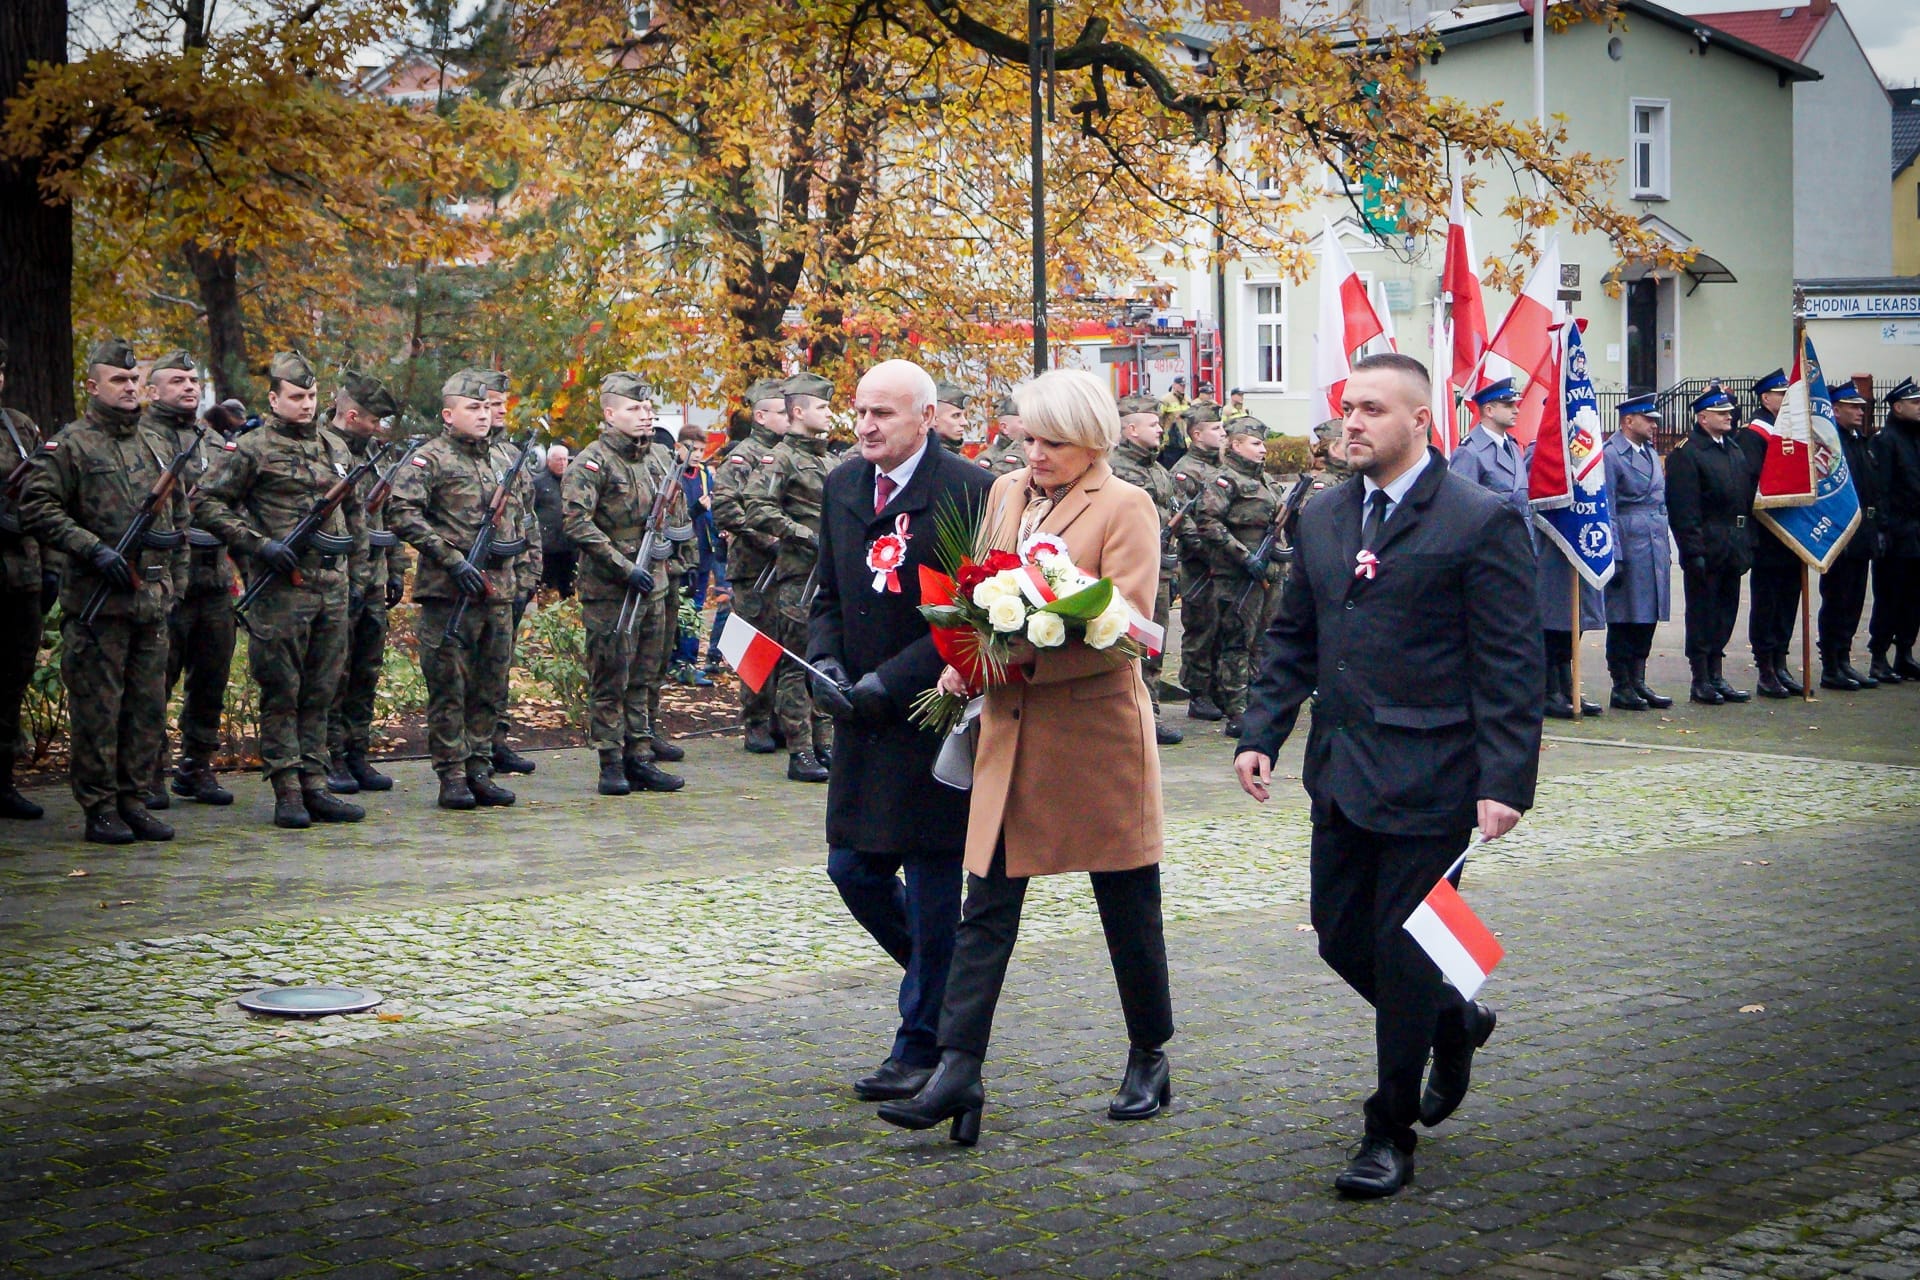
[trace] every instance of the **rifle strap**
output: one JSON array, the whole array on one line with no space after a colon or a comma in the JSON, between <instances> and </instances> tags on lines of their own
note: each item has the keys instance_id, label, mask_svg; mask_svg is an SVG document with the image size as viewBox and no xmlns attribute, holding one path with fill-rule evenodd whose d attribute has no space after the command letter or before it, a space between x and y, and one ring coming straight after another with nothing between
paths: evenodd
<instances>
[{"instance_id":1,"label":"rifle strap","mask_svg":"<svg viewBox=\"0 0 1920 1280\"><path fill-rule=\"evenodd\" d=\"M13 412L0 406L0 423L4 423L7 434L19 458L24 460L29 456L24 444L13 423Z\"/></svg>"}]
</instances>

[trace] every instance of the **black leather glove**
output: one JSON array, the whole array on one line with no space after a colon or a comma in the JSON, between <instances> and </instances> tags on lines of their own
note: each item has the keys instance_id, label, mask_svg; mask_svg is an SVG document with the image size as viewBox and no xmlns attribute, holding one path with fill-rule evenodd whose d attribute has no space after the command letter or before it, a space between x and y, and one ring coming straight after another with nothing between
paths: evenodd
<instances>
[{"instance_id":1,"label":"black leather glove","mask_svg":"<svg viewBox=\"0 0 1920 1280\"><path fill-rule=\"evenodd\" d=\"M133 583L132 569L125 557L115 548L101 543L90 553L89 560L93 569L119 590L131 590Z\"/></svg>"},{"instance_id":2,"label":"black leather glove","mask_svg":"<svg viewBox=\"0 0 1920 1280\"><path fill-rule=\"evenodd\" d=\"M41 576L41 589L40 608L43 616L50 611L58 599L63 581L60 573L44 569Z\"/></svg>"},{"instance_id":3,"label":"black leather glove","mask_svg":"<svg viewBox=\"0 0 1920 1280\"><path fill-rule=\"evenodd\" d=\"M853 718L857 723L877 727L891 722L895 715L896 709L890 694L876 672L869 672L861 677L847 694L852 706Z\"/></svg>"},{"instance_id":4,"label":"black leather glove","mask_svg":"<svg viewBox=\"0 0 1920 1280\"><path fill-rule=\"evenodd\" d=\"M628 588L643 595L651 595L655 586L655 579L647 567L637 563L629 572L626 581Z\"/></svg>"},{"instance_id":5,"label":"black leather glove","mask_svg":"<svg viewBox=\"0 0 1920 1280\"><path fill-rule=\"evenodd\" d=\"M450 573L456 587L463 595L476 599L484 597L488 592L486 575L463 558Z\"/></svg>"},{"instance_id":6,"label":"black leather glove","mask_svg":"<svg viewBox=\"0 0 1920 1280\"><path fill-rule=\"evenodd\" d=\"M386 603L388 608L394 608L401 604L405 593L405 586L404 579L399 577L388 578L386 586Z\"/></svg>"},{"instance_id":7,"label":"black leather glove","mask_svg":"<svg viewBox=\"0 0 1920 1280\"><path fill-rule=\"evenodd\" d=\"M283 542L271 538L260 544L254 553L256 558L273 571L285 575L291 575L298 570L299 556Z\"/></svg>"},{"instance_id":8,"label":"black leather glove","mask_svg":"<svg viewBox=\"0 0 1920 1280\"><path fill-rule=\"evenodd\" d=\"M848 697L851 681L843 666L838 660L828 657L814 661L814 665L821 674L813 676L811 680L812 695L817 708L837 721L853 715L853 706Z\"/></svg>"}]
</instances>

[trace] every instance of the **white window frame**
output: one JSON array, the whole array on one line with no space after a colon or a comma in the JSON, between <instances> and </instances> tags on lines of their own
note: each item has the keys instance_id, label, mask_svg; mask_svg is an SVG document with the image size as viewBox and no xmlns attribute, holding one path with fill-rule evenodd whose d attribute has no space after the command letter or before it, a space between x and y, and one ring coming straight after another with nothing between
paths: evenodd
<instances>
[{"instance_id":1,"label":"white window frame","mask_svg":"<svg viewBox=\"0 0 1920 1280\"><path fill-rule=\"evenodd\" d=\"M1285 280L1276 276L1247 277L1242 283L1243 294L1241 359L1244 363L1243 373L1235 382L1249 390L1273 394L1287 394L1290 329L1290 290ZM1277 380L1261 379L1261 328L1276 323L1280 327L1276 349ZM1258 307L1259 290L1272 288L1279 301L1279 311L1263 311Z\"/></svg>"},{"instance_id":2,"label":"white window frame","mask_svg":"<svg viewBox=\"0 0 1920 1280\"><path fill-rule=\"evenodd\" d=\"M1665 201L1671 198L1672 110L1670 99L1630 98L1628 150L1627 156L1629 185L1632 199ZM1655 112L1652 130L1643 134L1639 127L1639 118L1642 111ZM1640 154L1643 144L1648 150L1648 182L1640 182Z\"/></svg>"},{"instance_id":3,"label":"white window frame","mask_svg":"<svg viewBox=\"0 0 1920 1280\"><path fill-rule=\"evenodd\" d=\"M1337 162L1326 165L1323 174L1323 191L1328 194L1347 195L1360 194L1364 189L1364 182L1349 177L1346 172L1346 165L1351 159L1342 151L1336 150Z\"/></svg>"}]
</instances>

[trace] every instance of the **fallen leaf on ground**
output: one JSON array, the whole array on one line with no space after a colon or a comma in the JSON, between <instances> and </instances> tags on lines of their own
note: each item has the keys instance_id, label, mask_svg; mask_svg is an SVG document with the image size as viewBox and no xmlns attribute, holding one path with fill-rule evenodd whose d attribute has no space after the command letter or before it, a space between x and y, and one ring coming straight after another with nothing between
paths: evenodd
<instances>
[{"instance_id":1,"label":"fallen leaf on ground","mask_svg":"<svg viewBox=\"0 0 1920 1280\"><path fill-rule=\"evenodd\" d=\"M406 1015L400 1013L384 1012L376 1013L377 1020L381 1022L396 1023L404 1021Z\"/></svg>"},{"instance_id":2,"label":"fallen leaf on ground","mask_svg":"<svg viewBox=\"0 0 1920 1280\"><path fill-rule=\"evenodd\" d=\"M274 1038L295 1038L295 1033L286 1029L276 1029L273 1033Z\"/></svg>"},{"instance_id":3,"label":"fallen leaf on ground","mask_svg":"<svg viewBox=\"0 0 1920 1280\"><path fill-rule=\"evenodd\" d=\"M1296 932L1313 932L1313 925L1306 923L1301 923L1296 925Z\"/></svg>"},{"instance_id":4,"label":"fallen leaf on ground","mask_svg":"<svg viewBox=\"0 0 1920 1280\"><path fill-rule=\"evenodd\" d=\"M90 872L81 868L76 868L66 873L68 878L85 877L89 876Z\"/></svg>"},{"instance_id":5,"label":"fallen leaf on ground","mask_svg":"<svg viewBox=\"0 0 1920 1280\"><path fill-rule=\"evenodd\" d=\"M1764 1004L1752 1003L1740 1007L1739 1012L1744 1013L1757 1013L1766 1011L1766 1007Z\"/></svg>"}]
</instances>

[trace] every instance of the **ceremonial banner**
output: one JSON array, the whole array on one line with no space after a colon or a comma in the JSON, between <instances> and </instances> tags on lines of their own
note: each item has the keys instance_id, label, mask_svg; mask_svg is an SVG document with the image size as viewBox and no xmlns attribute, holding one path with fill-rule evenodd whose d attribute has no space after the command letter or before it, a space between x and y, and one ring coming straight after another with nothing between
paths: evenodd
<instances>
[{"instance_id":1,"label":"ceremonial banner","mask_svg":"<svg viewBox=\"0 0 1920 1280\"><path fill-rule=\"evenodd\" d=\"M1811 504L1756 511L1757 518L1814 570L1827 571L1860 524L1861 510L1833 416L1831 398L1811 337L1803 335L1782 418L1798 399L1806 408L1816 489Z\"/></svg>"},{"instance_id":2,"label":"ceremonial banner","mask_svg":"<svg viewBox=\"0 0 1920 1280\"><path fill-rule=\"evenodd\" d=\"M1530 493L1550 479L1565 486L1563 499L1547 503L1534 500L1534 521L1548 539L1565 554L1588 587L1602 590L1615 571L1615 547L1603 449L1602 428L1594 390L1589 378L1587 358L1578 325L1570 321L1561 328L1558 366L1559 394L1553 398L1558 405L1559 460L1536 479L1553 433L1545 427L1535 446L1533 470L1529 478Z\"/></svg>"},{"instance_id":3,"label":"ceremonial banner","mask_svg":"<svg viewBox=\"0 0 1920 1280\"><path fill-rule=\"evenodd\" d=\"M1447 878L1441 879L1403 925L1464 999L1472 1000L1505 953L1501 944L1469 908Z\"/></svg>"},{"instance_id":4,"label":"ceremonial banner","mask_svg":"<svg viewBox=\"0 0 1920 1280\"><path fill-rule=\"evenodd\" d=\"M1815 502L1815 464L1811 436L1811 412L1809 385L1802 372L1802 352L1796 352L1793 377L1775 421L1772 425L1756 419L1745 427L1767 443L1753 504L1755 510L1802 507ZM1823 382L1821 395L1827 394Z\"/></svg>"}]
</instances>

